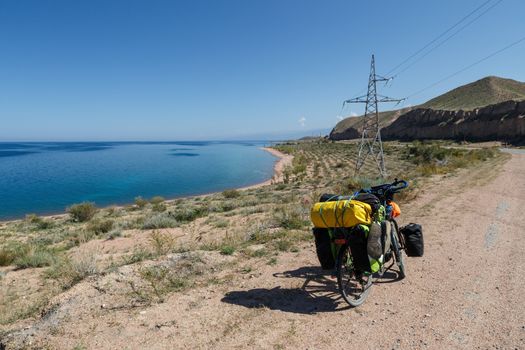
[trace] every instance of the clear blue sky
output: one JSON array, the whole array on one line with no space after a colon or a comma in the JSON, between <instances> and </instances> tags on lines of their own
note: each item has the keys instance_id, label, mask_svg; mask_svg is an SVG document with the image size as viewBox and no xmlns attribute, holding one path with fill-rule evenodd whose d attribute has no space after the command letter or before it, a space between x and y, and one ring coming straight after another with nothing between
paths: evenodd
<instances>
[{"instance_id":1,"label":"clear blue sky","mask_svg":"<svg viewBox=\"0 0 525 350\"><path fill-rule=\"evenodd\" d=\"M385 73L412 53L459 20L486 0L375 1L262 0L112 1L0 0L0 140L139 140L216 139L333 127L341 110L342 101L361 92L367 83L370 55L375 52L378 73ZM525 0L504 0L478 20L402 74L381 93L395 97L404 97L525 36ZM525 41L509 50L410 99L405 103L415 105L459 85L490 75L496 75L525 81ZM364 106L356 105L344 111L344 115L362 112Z\"/></svg>"}]
</instances>

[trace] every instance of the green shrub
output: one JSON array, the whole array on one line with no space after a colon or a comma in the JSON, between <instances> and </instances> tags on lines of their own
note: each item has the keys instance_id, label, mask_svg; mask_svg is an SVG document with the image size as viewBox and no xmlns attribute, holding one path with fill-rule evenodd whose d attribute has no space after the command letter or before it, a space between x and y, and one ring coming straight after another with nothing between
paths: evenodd
<instances>
[{"instance_id":1,"label":"green shrub","mask_svg":"<svg viewBox=\"0 0 525 350\"><path fill-rule=\"evenodd\" d=\"M154 205L157 204L163 203L166 200L161 196L155 196L150 199L150 203Z\"/></svg>"},{"instance_id":2,"label":"green shrub","mask_svg":"<svg viewBox=\"0 0 525 350\"><path fill-rule=\"evenodd\" d=\"M160 303L164 302L165 295L171 292L181 290L188 286L190 281L186 278L177 276L177 274L172 271L167 267L163 266L149 266L147 267L142 267L139 271L139 276L147 284L140 287L131 282L130 286L133 292L138 299L144 302L156 302Z\"/></svg>"},{"instance_id":3,"label":"green shrub","mask_svg":"<svg viewBox=\"0 0 525 350\"><path fill-rule=\"evenodd\" d=\"M152 210L156 212L162 212L166 211L167 207L165 203L156 203L152 205Z\"/></svg>"},{"instance_id":4,"label":"green shrub","mask_svg":"<svg viewBox=\"0 0 525 350\"><path fill-rule=\"evenodd\" d=\"M307 167L307 160L306 158L303 154L299 154L294 157L292 161L292 165L293 169L292 172L295 176L296 175L300 174L306 171Z\"/></svg>"},{"instance_id":5,"label":"green shrub","mask_svg":"<svg viewBox=\"0 0 525 350\"><path fill-rule=\"evenodd\" d=\"M114 239L122 236L122 231L118 230L114 230L108 233L107 237L108 240L112 240Z\"/></svg>"},{"instance_id":6,"label":"green shrub","mask_svg":"<svg viewBox=\"0 0 525 350\"><path fill-rule=\"evenodd\" d=\"M123 257L123 264L127 265L142 261L153 257L153 253L145 248L141 246L134 248L133 252L129 255Z\"/></svg>"},{"instance_id":7,"label":"green shrub","mask_svg":"<svg viewBox=\"0 0 525 350\"><path fill-rule=\"evenodd\" d=\"M25 220L36 227L36 229L43 230L51 228L54 226L54 222L51 220L40 217L35 214L27 214Z\"/></svg>"},{"instance_id":8,"label":"green shrub","mask_svg":"<svg viewBox=\"0 0 525 350\"><path fill-rule=\"evenodd\" d=\"M80 222L84 222L88 221L94 217L98 210L92 202L84 202L79 204L75 204L66 209L70 215L73 221Z\"/></svg>"},{"instance_id":9,"label":"green shrub","mask_svg":"<svg viewBox=\"0 0 525 350\"><path fill-rule=\"evenodd\" d=\"M223 197L229 199L233 198L237 198L241 196L241 194L238 190L234 189L229 189L222 192Z\"/></svg>"},{"instance_id":10,"label":"green shrub","mask_svg":"<svg viewBox=\"0 0 525 350\"><path fill-rule=\"evenodd\" d=\"M88 230L96 234L97 235L110 232L113 228L114 224L114 220L94 220L90 221L87 227Z\"/></svg>"},{"instance_id":11,"label":"green shrub","mask_svg":"<svg viewBox=\"0 0 525 350\"><path fill-rule=\"evenodd\" d=\"M205 268L207 268L199 256L188 254L183 254L176 262L169 266L160 265L152 266L143 266L138 271L139 277L142 279L141 283L129 282L133 295L141 301L149 303L154 302L163 302L166 295L172 292L179 291L189 287L193 285L195 276L202 275Z\"/></svg>"},{"instance_id":12,"label":"green shrub","mask_svg":"<svg viewBox=\"0 0 525 350\"><path fill-rule=\"evenodd\" d=\"M230 245L223 245L220 249L220 253L223 255L232 255L235 251L235 247L234 247Z\"/></svg>"},{"instance_id":13,"label":"green shrub","mask_svg":"<svg viewBox=\"0 0 525 350\"><path fill-rule=\"evenodd\" d=\"M73 259L66 257L57 260L47 269L45 277L57 280L62 288L65 290L80 282L88 276L97 274L99 270L96 263L96 255L85 252L85 253Z\"/></svg>"},{"instance_id":14,"label":"green shrub","mask_svg":"<svg viewBox=\"0 0 525 350\"><path fill-rule=\"evenodd\" d=\"M145 229L151 229L170 228L177 227L181 224L174 218L167 214L156 214L145 219L142 228Z\"/></svg>"},{"instance_id":15,"label":"green shrub","mask_svg":"<svg viewBox=\"0 0 525 350\"><path fill-rule=\"evenodd\" d=\"M193 221L199 217L206 215L208 211L207 208L203 207L196 207L184 206L180 209L178 209L173 212L170 213L171 218L172 217L176 220L180 222L189 222Z\"/></svg>"},{"instance_id":16,"label":"green shrub","mask_svg":"<svg viewBox=\"0 0 525 350\"><path fill-rule=\"evenodd\" d=\"M237 202L239 201L225 201L220 204L220 211L224 212L228 212L233 210L237 208L239 203Z\"/></svg>"},{"instance_id":17,"label":"green shrub","mask_svg":"<svg viewBox=\"0 0 525 350\"><path fill-rule=\"evenodd\" d=\"M23 256L27 253L28 249L28 245L18 242L9 242L8 244L0 248L0 266L8 266L12 264L17 258Z\"/></svg>"},{"instance_id":18,"label":"green shrub","mask_svg":"<svg viewBox=\"0 0 525 350\"><path fill-rule=\"evenodd\" d=\"M267 263L267 264L272 266L277 264L277 258L273 257L269 259Z\"/></svg>"},{"instance_id":19,"label":"green shrub","mask_svg":"<svg viewBox=\"0 0 525 350\"><path fill-rule=\"evenodd\" d=\"M149 202L142 197L140 196L137 197L135 197L134 202L137 207L141 209L145 207L148 203Z\"/></svg>"},{"instance_id":20,"label":"green shrub","mask_svg":"<svg viewBox=\"0 0 525 350\"><path fill-rule=\"evenodd\" d=\"M303 214L300 209L295 204L290 206L279 206L275 208L273 214L273 218L276 224L280 227L287 229L300 229L305 226L308 222L303 216Z\"/></svg>"},{"instance_id":21,"label":"green shrub","mask_svg":"<svg viewBox=\"0 0 525 350\"><path fill-rule=\"evenodd\" d=\"M39 267L50 266L56 259L55 254L50 250L46 249L42 247L34 246L30 246L24 255L18 257L14 260L14 264L18 269L33 268Z\"/></svg>"},{"instance_id":22,"label":"green shrub","mask_svg":"<svg viewBox=\"0 0 525 350\"><path fill-rule=\"evenodd\" d=\"M225 228L229 226L229 221L225 219L219 219L215 221L213 221L212 220L211 225L216 228Z\"/></svg>"}]
</instances>

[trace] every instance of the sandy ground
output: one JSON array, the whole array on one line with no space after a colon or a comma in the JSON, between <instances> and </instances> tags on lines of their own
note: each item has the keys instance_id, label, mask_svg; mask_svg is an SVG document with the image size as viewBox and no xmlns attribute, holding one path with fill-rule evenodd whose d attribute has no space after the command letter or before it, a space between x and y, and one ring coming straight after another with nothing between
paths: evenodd
<instances>
[{"instance_id":1,"label":"sandy ground","mask_svg":"<svg viewBox=\"0 0 525 350\"><path fill-rule=\"evenodd\" d=\"M361 307L350 309L339 296L334 279L319 269L312 242L299 251L280 254L276 264L269 264L264 260L247 260L251 273L232 272L222 277L227 282L172 294L164 303L142 308L120 308L110 290L125 271L82 282L59 297L36 323L3 339L7 349L22 347L69 349L78 346L90 349L394 349L525 349L525 282L522 273L525 263L525 215L525 154L516 151L498 172L484 167L461 172L460 176L439 178L408 206L402 207L401 224L416 222L423 225L425 240L425 256L421 258L406 258L407 276L404 281L394 281L396 274L392 272L377 280L367 301Z\"/></svg>"}]
</instances>

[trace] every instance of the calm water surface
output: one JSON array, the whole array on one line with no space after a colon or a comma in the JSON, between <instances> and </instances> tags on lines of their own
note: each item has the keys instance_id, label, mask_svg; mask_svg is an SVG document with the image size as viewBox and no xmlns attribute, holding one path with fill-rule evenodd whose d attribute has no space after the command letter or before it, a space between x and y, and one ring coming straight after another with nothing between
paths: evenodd
<instances>
[{"instance_id":1,"label":"calm water surface","mask_svg":"<svg viewBox=\"0 0 525 350\"><path fill-rule=\"evenodd\" d=\"M129 203L137 196L150 197L160 195L168 198L205 193L249 185L264 181L272 176L275 157L259 148L265 144L258 142L131 142L126 143L110 142L90 142L86 143L0 143L0 219L23 217L27 213L47 214L62 212L71 204L86 201L93 201L99 206Z\"/></svg>"}]
</instances>

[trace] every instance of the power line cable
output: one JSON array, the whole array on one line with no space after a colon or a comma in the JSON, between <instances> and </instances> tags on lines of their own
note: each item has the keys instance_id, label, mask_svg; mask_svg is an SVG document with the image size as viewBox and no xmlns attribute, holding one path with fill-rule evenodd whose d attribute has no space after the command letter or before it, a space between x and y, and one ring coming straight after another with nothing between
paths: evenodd
<instances>
[{"instance_id":1,"label":"power line cable","mask_svg":"<svg viewBox=\"0 0 525 350\"><path fill-rule=\"evenodd\" d=\"M389 71L386 75L390 75L392 73L397 69L413 58L430 46L435 42L444 36L467 19L486 5L493 0L487 0L484 2L457 22L428 43L408 57L396 66Z\"/></svg>"},{"instance_id":2,"label":"power line cable","mask_svg":"<svg viewBox=\"0 0 525 350\"><path fill-rule=\"evenodd\" d=\"M434 43L445 35L471 16L482 8L488 3L493 0L487 0L457 22L428 43L408 57L388 72L387 75L391 74L393 72L411 59L416 56Z\"/></svg>"},{"instance_id":3,"label":"power line cable","mask_svg":"<svg viewBox=\"0 0 525 350\"><path fill-rule=\"evenodd\" d=\"M431 45L440 39L448 33L466 20L481 9L493 0L487 0L466 15L457 22L452 26L436 37L420 49L415 52L403 61L393 68L386 74L387 76L406 63L416 56ZM366 88L360 92L355 97L361 96L366 90ZM503 0L499 0L496 4L489 8L492 8ZM341 110L342 114L344 107L344 103ZM464 28L460 29L461 30Z\"/></svg>"},{"instance_id":4,"label":"power line cable","mask_svg":"<svg viewBox=\"0 0 525 350\"><path fill-rule=\"evenodd\" d=\"M457 22L432 40L421 48L408 57L392 69L386 74L387 76L419 54L436 42L448 33L458 26L477 12L484 7L493 0L487 0L463 17ZM428 51L422 56L417 59L395 75L395 77L404 72L425 57L431 52L439 47L449 40L478 19L494 7L504 0L499 0L493 4L484 11L458 30L444 40L439 43ZM344 110L345 105L344 102L339 115L342 115ZM360 95L366 91L365 89L355 96L355 98L360 97Z\"/></svg>"},{"instance_id":5,"label":"power line cable","mask_svg":"<svg viewBox=\"0 0 525 350\"><path fill-rule=\"evenodd\" d=\"M461 69L430 85L408 96L407 99L417 95L455 76L481 63L497 55L502 52L507 50L517 45L525 40L525 36L498 50L467 66Z\"/></svg>"},{"instance_id":6,"label":"power line cable","mask_svg":"<svg viewBox=\"0 0 525 350\"><path fill-rule=\"evenodd\" d=\"M440 42L410 64L404 68L404 69L397 73L396 73L394 77L398 76L404 72L409 69L424 58L433 51L441 46L446 42L457 35L458 34L464 29L469 26L489 11L503 1L504 0L499 0L480 14L463 26L459 28L460 29L453 33L444 40Z\"/></svg>"}]
</instances>

